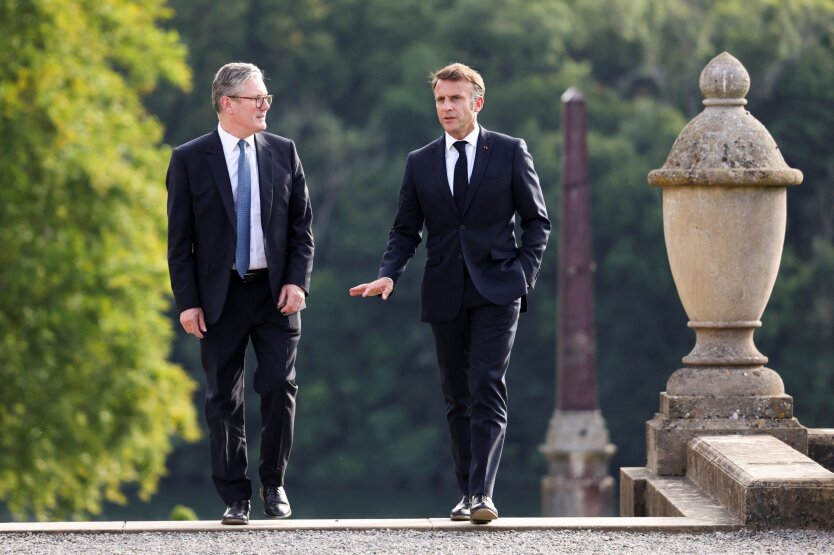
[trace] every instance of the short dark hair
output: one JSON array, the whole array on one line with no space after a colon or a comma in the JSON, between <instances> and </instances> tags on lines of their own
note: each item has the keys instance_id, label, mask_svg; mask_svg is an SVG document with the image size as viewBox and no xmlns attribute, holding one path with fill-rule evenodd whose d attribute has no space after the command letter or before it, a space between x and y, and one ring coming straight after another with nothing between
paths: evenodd
<instances>
[{"instance_id":1,"label":"short dark hair","mask_svg":"<svg viewBox=\"0 0 834 555\"><path fill-rule=\"evenodd\" d=\"M457 81L464 80L473 84L473 99L485 96L485 85L482 77L479 72L464 64L456 62L436 71L430 75L432 91L436 88L437 82L441 80Z\"/></svg>"}]
</instances>

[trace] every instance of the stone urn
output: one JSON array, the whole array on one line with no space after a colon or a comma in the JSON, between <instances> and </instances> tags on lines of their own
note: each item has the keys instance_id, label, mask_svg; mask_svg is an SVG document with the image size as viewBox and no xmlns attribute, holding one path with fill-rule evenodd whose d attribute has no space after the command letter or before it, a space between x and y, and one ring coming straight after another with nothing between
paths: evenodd
<instances>
[{"instance_id":1,"label":"stone urn","mask_svg":"<svg viewBox=\"0 0 834 555\"><path fill-rule=\"evenodd\" d=\"M747 71L736 58L725 52L709 62L700 75L700 86L706 108L681 131L662 169L649 172L649 184L663 187L664 235L673 278L696 339L695 347L683 360L685 367L672 375L667 385L667 394L728 396L775 395L784 393L783 381L775 371L762 367L768 360L754 345L753 336L771 294L779 268L785 235L787 186L802 183L802 172L788 167L767 129L744 108L750 81Z\"/></svg>"},{"instance_id":2,"label":"stone urn","mask_svg":"<svg viewBox=\"0 0 834 555\"><path fill-rule=\"evenodd\" d=\"M807 432L793 416L793 403L778 373L764 366L769 361L755 346L753 339L775 283L784 243L788 186L801 184L802 172L788 167L767 129L744 108L751 79L740 61L725 52L710 61L699 76L705 109L680 132L663 167L648 174L649 185L662 187L664 234L673 279L697 340L693 349L683 360L684 366L673 373L660 397L662 410L647 424L647 457L649 469L659 475L680 475L686 471L686 443L698 435L769 433L802 452L807 452Z\"/></svg>"}]
</instances>

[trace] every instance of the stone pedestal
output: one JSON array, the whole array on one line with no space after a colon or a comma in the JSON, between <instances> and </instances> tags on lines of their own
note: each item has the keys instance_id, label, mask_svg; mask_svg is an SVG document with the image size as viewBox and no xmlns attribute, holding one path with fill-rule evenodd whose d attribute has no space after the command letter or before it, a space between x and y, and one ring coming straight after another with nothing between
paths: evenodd
<instances>
[{"instance_id":1,"label":"stone pedestal","mask_svg":"<svg viewBox=\"0 0 834 555\"><path fill-rule=\"evenodd\" d=\"M699 78L706 108L681 131L663 167L649 173L649 183L663 189L664 235L673 278L697 340L693 349L683 360L684 366L672 374L660 399L660 410L647 425L647 468L657 475L683 475L687 469L686 444L696 436L771 434L802 453L808 453L807 432L793 416L793 403L778 373L764 366L769 360L756 349L753 338L776 280L784 242L787 208L787 187L802 182L802 173L788 167L767 129L744 108L751 79L741 63L726 52L709 61Z\"/></svg>"},{"instance_id":2,"label":"stone pedestal","mask_svg":"<svg viewBox=\"0 0 834 555\"><path fill-rule=\"evenodd\" d=\"M673 417L663 413L658 413L646 424L647 448L647 468L659 476L684 475L687 469L686 444L697 436L740 435L768 434L784 442L803 454L808 454L807 429L800 425L796 418L779 418L777 412L761 412L757 417L754 410L746 414L741 407L767 403L768 399L723 397L712 399L716 413L721 406L733 411L729 417L709 418L687 417ZM674 405L677 401L686 399L679 397L669 397L663 394L667 402ZM695 403L701 406L708 405L705 399L700 398ZM785 396L778 401L790 403L790 396Z\"/></svg>"},{"instance_id":3,"label":"stone pedestal","mask_svg":"<svg viewBox=\"0 0 834 555\"><path fill-rule=\"evenodd\" d=\"M557 410L551 419L545 444L540 447L541 452L547 457L549 465L548 474L542 480L542 514L550 516L611 516L615 510L612 503L614 483L608 469L610 460L616 450L614 445L609 442L608 431L600 411L561 411Z\"/></svg>"},{"instance_id":4,"label":"stone pedestal","mask_svg":"<svg viewBox=\"0 0 834 555\"><path fill-rule=\"evenodd\" d=\"M670 395L663 391L660 395L660 412L646 424L647 448L647 467L657 475L683 475L686 471L685 445L694 437L704 435L716 436L729 434L740 435L765 434L772 435L805 455L808 451L808 432L793 416L793 401L790 395L727 396L690 396Z\"/></svg>"}]
</instances>

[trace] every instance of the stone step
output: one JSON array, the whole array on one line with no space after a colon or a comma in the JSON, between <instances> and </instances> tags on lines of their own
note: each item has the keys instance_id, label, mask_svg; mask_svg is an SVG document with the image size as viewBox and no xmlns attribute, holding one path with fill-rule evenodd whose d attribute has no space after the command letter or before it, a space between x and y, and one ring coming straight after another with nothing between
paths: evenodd
<instances>
[{"instance_id":1,"label":"stone step","mask_svg":"<svg viewBox=\"0 0 834 555\"><path fill-rule=\"evenodd\" d=\"M689 443L687 451L687 477L705 492L719 501L741 524L761 528L834 528L834 474L790 446L769 435L698 436Z\"/></svg>"},{"instance_id":2,"label":"stone step","mask_svg":"<svg viewBox=\"0 0 834 555\"><path fill-rule=\"evenodd\" d=\"M621 517L683 517L694 521L709 522L729 527L738 526L738 522L730 514L717 500L706 494L687 478L683 476L658 476L646 468L621 468Z\"/></svg>"}]
</instances>

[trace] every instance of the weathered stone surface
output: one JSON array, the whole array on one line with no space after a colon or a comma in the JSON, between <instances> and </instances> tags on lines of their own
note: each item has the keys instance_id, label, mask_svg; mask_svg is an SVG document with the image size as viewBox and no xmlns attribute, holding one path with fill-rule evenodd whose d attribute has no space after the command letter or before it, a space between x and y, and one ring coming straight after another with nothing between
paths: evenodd
<instances>
[{"instance_id":1,"label":"weathered stone surface","mask_svg":"<svg viewBox=\"0 0 834 555\"><path fill-rule=\"evenodd\" d=\"M613 477L606 475L599 479L581 478L572 479L566 476L546 476L542 478L542 516L596 516L600 517L613 516L615 509L613 505L613 495L615 483ZM595 462L586 462L589 466L595 466ZM604 465L607 472L607 458Z\"/></svg>"},{"instance_id":2,"label":"weathered stone surface","mask_svg":"<svg viewBox=\"0 0 834 555\"><path fill-rule=\"evenodd\" d=\"M647 423L647 468L660 476L685 475L687 467L686 445L689 441L699 436L738 435L767 435L772 436L786 443L801 453L808 453L807 431L795 418L783 419L774 419L770 418L737 420L723 419L669 418L661 414L656 414L654 418Z\"/></svg>"},{"instance_id":3,"label":"weathered stone surface","mask_svg":"<svg viewBox=\"0 0 834 555\"><path fill-rule=\"evenodd\" d=\"M556 408L561 411L593 412L598 409L593 279L595 265L592 252L591 193L587 157L586 105L582 92L571 87L562 97L563 112L562 200L559 238L557 296L560 300L557 312L557 397Z\"/></svg>"},{"instance_id":4,"label":"weathered stone surface","mask_svg":"<svg viewBox=\"0 0 834 555\"><path fill-rule=\"evenodd\" d=\"M715 419L720 418L745 421L752 419L789 419L793 417L793 401L790 395L756 396L680 396L670 395L666 392L660 392L660 412L669 418L700 419Z\"/></svg>"},{"instance_id":5,"label":"weathered stone surface","mask_svg":"<svg viewBox=\"0 0 834 555\"><path fill-rule=\"evenodd\" d=\"M741 62L725 52L711 60L701 73L700 84L705 107L679 134L662 168L649 173L648 184L662 187L664 234L672 274L683 305L696 336L695 346L683 360L685 367L673 373L661 398L661 411L647 425L647 467L659 475L682 475L687 469L686 444L698 435L767 434L778 438L807 453L807 431L793 418L792 399L786 395L780 375L764 366L769 359L757 350L753 340L776 280L784 242L787 208L787 187L801 183L803 174L787 165L769 131L745 109L750 77Z\"/></svg>"},{"instance_id":6,"label":"weathered stone surface","mask_svg":"<svg viewBox=\"0 0 834 555\"><path fill-rule=\"evenodd\" d=\"M736 58L725 52L709 62L701 73L700 85L706 108L681 131L662 169L649 172L649 184L659 186L761 186L781 186L801 184L802 172L789 168L772 138L764 126L743 108L750 83L749 75L744 67Z\"/></svg>"},{"instance_id":7,"label":"weathered stone surface","mask_svg":"<svg viewBox=\"0 0 834 555\"><path fill-rule=\"evenodd\" d=\"M670 395L688 396L729 397L740 396L744 397L755 396L776 396L785 394L782 378L773 370L759 365L752 366L699 367L695 366L680 368L671 375L667 383L666 393ZM752 342L752 329L749 336Z\"/></svg>"},{"instance_id":8,"label":"weathered stone surface","mask_svg":"<svg viewBox=\"0 0 834 555\"><path fill-rule=\"evenodd\" d=\"M745 525L760 528L784 528L789 527L834 528L834 475L798 451L770 435L729 435L725 436L701 436L691 441L688 451L687 477L705 492L714 497L736 518Z\"/></svg>"},{"instance_id":9,"label":"weathered stone surface","mask_svg":"<svg viewBox=\"0 0 834 555\"><path fill-rule=\"evenodd\" d=\"M644 467L620 467L620 517L646 517L646 503L645 496L646 480L655 475Z\"/></svg>"},{"instance_id":10,"label":"weathered stone surface","mask_svg":"<svg viewBox=\"0 0 834 555\"><path fill-rule=\"evenodd\" d=\"M683 359L686 366L724 368L724 373L716 373L713 380L724 380L728 388L743 389L746 380L752 389L765 379L765 374L756 377L748 371L751 367L764 365L768 359L756 349L753 340L754 329L761 326L760 320L775 282L781 258L786 222L786 191L785 187L759 188L752 187L736 188L690 186L686 187L665 187L663 193L664 234L671 271L682 303L696 335L695 348ZM674 382L668 385L675 394L686 395L701 394L699 390L675 390ZM779 394L780 379L773 388L766 389L763 394ZM732 372L732 366L747 367L737 373Z\"/></svg>"},{"instance_id":11,"label":"weathered stone surface","mask_svg":"<svg viewBox=\"0 0 834 555\"><path fill-rule=\"evenodd\" d=\"M647 517L677 516L713 522L720 522L729 524L737 522L724 507L713 498L705 493L685 477L654 477L647 480L646 485Z\"/></svg>"},{"instance_id":12,"label":"weathered stone surface","mask_svg":"<svg viewBox=\"0 0 834 555\"><path fill-rule=\"evenodd\" d=\"M717 56L702 70L699 80L699 86L703 96L711 103L715 103L715 98L726 101L719 104L727 104L727 100L734 101L740 105L746 105L745 97L750 87L750 79L748 73L738 60L726 51Z\"/></svg>"},{"instance_id":13,"label":"weathered stone surface","mask_svg":"<svg viewBox=\"0 0 834 555\"><path fill-rule=\"evenodd\" d=\"M777 373L762 366L768 359L755 348L753 337L774 285L781 257L786 221L786 186L801 183L802 173L788 167L767 129L743 108L750 81L747 71L739 61L725 52L711 60L702 72L700 82L706 108L681 131L663 167L649 173L649 184L663 187L664 233L671 270L681 299L696 335L695 348L682 360L687 367L674 373L666 387L670 395L744 396L784 394L784 387Z\"/></svg>"},{"instance_id":14,"label":"weathered stone surface","mask_svg":"<svg viewBox=\"0 0 834 555\"><path fill-rule=\"evenodd\" d=\"M808 456L813 460L825 468L830 471L834 471L834 429L812 429L808 428Z\"/></svg>"},{"instance_id":15,"label":"weathered stone surface","mask_svg":"<svg viewBox=\"0 0 834 555\"><path fill-rule=\"evenodd\" d=\"M563 411L557 410L551 419L545 444L540 446L540 450L547 458L549 466L547 475L542 480L542 510L544 516L611 516L614 511L613 499L614 479L609 474L609 462L615 451L614 445L610 443L607 427L600 411Z\"/></svg>"},{"instance_id":16,"label":"weathered stone surface","mask_svg":"<svg viewBox=\"0 0 834 555\"><path fill-rule=\"evenodd\" d=\"M666 517L682 517L699 521L718 523L728 525L737 525L738 521L731 516L726 509L713 498L706 494L685 477L667 477L657 476L646 468L622 468L621 473L621 516Z\"/></svg>"},{"instance_id":17,"label":"weathered stone surface","mask_svg":"<svg viewBox=\"0 0 834 555\"><path fill-rule=\"evenodd\" d=\"M595 266L592 254L590 203L591 194L587 158L586 108L583 94L571 87L562 97L563 109L562 205L558 280L557 371L556 408L540 451L548 458L548 473L542 480L542 515L557 517L584 516L608 516L614 513L614 479L609 473L609 462L616 449L610 442L607 427L597 404L596 349L594 322L593 274Z\"/></svg>"},{"instance_id":18,"label":"weathered stone surface","mask_svg":"<svg viewBox=\"0 0 834 555\"><path fill-rule=\"evenodd\" d=\"M552 453L570 453L578 450L603 452L612 455L615 451L615 447L609 442L609 433L603 417L599 410L585 411L566 411L556 410L550 421L545 443L539 447L541 452L548 456Z\"/></svg>"}]
</instances>

